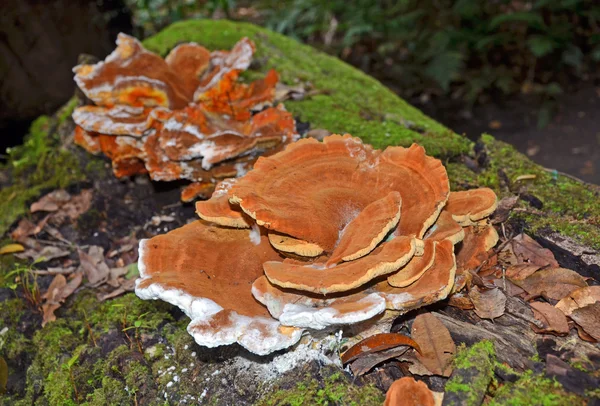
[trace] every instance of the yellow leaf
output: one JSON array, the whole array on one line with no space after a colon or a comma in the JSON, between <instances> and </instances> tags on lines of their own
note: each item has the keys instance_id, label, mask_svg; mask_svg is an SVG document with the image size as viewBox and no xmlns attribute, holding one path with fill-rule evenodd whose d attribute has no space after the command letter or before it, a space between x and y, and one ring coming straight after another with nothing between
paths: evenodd
<instances>
[{"instance_id":1,"label":"yellow leaf","mask_svg":"<svg viewBox=\"0 0 600 406\"><path fill-rule=\"evenodd\" d=\"M0 248L0 255L6 254L13 253L23 252L25 249L21 244L8 244Z\"/></svg>"}]
</instances>

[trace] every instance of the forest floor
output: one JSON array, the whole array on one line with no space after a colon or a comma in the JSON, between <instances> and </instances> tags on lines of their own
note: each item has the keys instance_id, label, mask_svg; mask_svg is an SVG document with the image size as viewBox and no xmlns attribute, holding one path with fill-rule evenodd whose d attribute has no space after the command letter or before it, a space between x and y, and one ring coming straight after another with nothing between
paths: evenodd
<instances>
[{"instance_id":1,"label":"forest floor","mask_svg":"<svg viewBox=\"0 0 600 406\"><path fill-rule=\"evenodd\" d=\"M559 96L555 112L547 125L541 128L537 126L539 106L539 100L533 100L529 97L523 96L508 98L475 106L472 111L465 110L459 102L452 100L437 100L422 104L417 104L425 113L457 132L475 140L483 133L489 133L498 139L511 144L518 150L542 166L572 175L586 182L600 185L600 124L598 120L600 113L600 87L590 81L577 84L575 89Z\"/></svg>"}]
</instances>

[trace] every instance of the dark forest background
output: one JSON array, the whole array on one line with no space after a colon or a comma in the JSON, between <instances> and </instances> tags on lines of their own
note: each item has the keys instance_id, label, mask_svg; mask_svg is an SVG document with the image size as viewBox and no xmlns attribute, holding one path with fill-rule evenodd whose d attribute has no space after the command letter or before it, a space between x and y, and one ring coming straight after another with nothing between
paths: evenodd
<instances>
[{"instance_id":1,"label":"dark forest background","mask_svg":"<svg viewBox=\"0 0 600 406\"><path fill-rule=\"evenodd\" d=\"M117 32L126 32L141 38L151 35L172 22L192 18L224 18L252 22L293 37L339 57L382 81L400 95L446 125L473 138L485 131L512 143L542 165L563 170L590 182L600 183L600 126L596 122L600 97L600 2L592 0L534 0L530 1L496 0L487 1L473 0L272 0L248 1L221 0L205 1L181 0L23 0L2 2L0 17L0 126L2 149L20 143L32 119L40 114L52 112L69 98L74 90L71 70L82 53L103 59L113 48Z\"/></svg>"}]
</instances>

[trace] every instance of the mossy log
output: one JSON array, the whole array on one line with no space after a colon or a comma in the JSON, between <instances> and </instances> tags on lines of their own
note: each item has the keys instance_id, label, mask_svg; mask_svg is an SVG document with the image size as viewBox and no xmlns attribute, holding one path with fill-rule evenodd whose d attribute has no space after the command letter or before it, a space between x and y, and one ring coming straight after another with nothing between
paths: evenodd
<instances>
[{"instance_id":1,"label":"mossy log","mask_svg":"<svg viewBox=\"0 0 600 406\"><path fill-rule=\"evenodd\" d=\"M41 315L20 296L7 287L10 279L5 276L15 268L15 261L5 256L0 259L0 354L9 364L8 394L0 397L0 404L178 404L182 403L233 404L381 404L386 380L353 380L334 365L327 365L326 354L334 354L340 348L313 348L309 342L301 352L277 354L260 359L235 346L213 349L199 348L185 330L187 319L177 310L164 303L140 301L133 293L100 303L92 289L79 289L57 312L58 320L41 328ZM278 70L284 83L312 86L311 95L303 100L286 102L286 107L301 121L315 128L356 135L379 148L418 142L446 164L454 191L478 185L492 187L501 197L518 194L521 198L507 221L508 227L526 231L555 250L560 263L599 280L600 218L599 189L538 166L509 146L485 134L476 145L419 112L375 80L344 63L293 40L250 24L204 20L177 23L143 42L146 47L163 55L180 42L195 41L213 49L229 49L240 37L247 36L257 43L256 62L247 76L259 76L272 67ZM108 245L110 241L132 234L142 237L166 231L143 227L154 215L169 215L175 219L167 228L177 227L194 215L191 206L177 206L179 191L141 179L121 181L114 179L105 160L89 155L68 143L73 126L70 116L75 100L55 115L38 119L25 145L12 152L8 163L0 175L0 233L5 233L19 217L26 216L28 205L42 192L67 185L74 190L92 186L95 191L92 208L68 228L74 244ZM521 316L507 313L499 323L469 331L464 328L475 321L459 317L442 304L436 309L457 342L471 344L482 339L498 340L495 357L522 373L535 366L536 347L532 340L529 346L516 331L529 328ZM573 352L584 360L595 350L591 344ZM50 277L38 278L42 291L49 285ZM554 342L555 347L567 348L567 338ZM515 344L520 350L508 355L509 350ZM401 323L411 323L410 313Z\"/></svg>"}]
</instances>

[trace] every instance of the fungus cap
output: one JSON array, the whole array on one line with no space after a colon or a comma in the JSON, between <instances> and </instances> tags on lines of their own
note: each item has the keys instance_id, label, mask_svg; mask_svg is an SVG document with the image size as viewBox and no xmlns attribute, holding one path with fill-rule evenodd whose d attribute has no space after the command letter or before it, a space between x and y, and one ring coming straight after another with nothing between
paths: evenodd
<instances>
[{"instance_id":1,"label":"fungus cap","mask_svg":"<svg viewBox=\"0 0 600 406\"><path fill-rule=\"evenodd\" d=\"M398 288L391 286L386 280L375 285L373 290L380 293L386 300L387 309L398 310L405 312L417 308L445 299L453 287L456 268L456 260L454 255L452 242L448 240L444 240L436 244L435 256L433 265L416 281L410 285Z\"/></svg>"},{"instance_id":2,"label":"fungus cap","mask_svg":"<svg viewBox=\"0 0 600 406\"><path fill-rule=\"evenodd\" d=\"M262 276L253 283L252 292L255 298L267 307L272 316L279 320L283 325L303 328L322 329L333 325L352 324L373 318L385 310L385 301L379 294L360 292L348 295L336 295L325 297L318 295L309 295L303 292L280 288L270 283L266 277Z\"/></svg>"},{"instance_id":3,"label":"fungus cap","mask_svg":"<svg viewBox=\"0 0 600 406\"><path fill-rule=\"evenodd\" d=\"M384 243L369 255L350 262L345 262L329 267L322 264L303 265L287 262L268 261L264 263L265 274L272 284L282 287L323 294L348 291L363 285L377 277L397 271L411 259L415 250L415 240L411 237L397 237L388 242Z\"/></svg>"},{"instance_id":4,"label":"fungus cap","mask_svg":"<svg viewBox=\"0 0 600 406\"><path fill-rule=\"evenodd\" d=\"M400 193L402 204L400 220L396 230L396 234L421 237L437 217L448 196L449 186L446 171L439 160L426 156L423 147L414 145L409 148L389 147L384 152L375 149L348 135L334 135L324 138L322 143L314 139L304 139L288 146L284 151L257 161L253 170L241 179L230 191L231 201L237 204L260 225L284 234L318 245L330 253L338 243L340 231L354 219L365 207L395 191Z\"/></svg>"},{"instance_id":5,"label":"fungus cap","mask_svg":"<svg viewBox=\"0 0 600 406\"><path fill-rule=\"evenodd\" d=\"M211 347L237 342L249 350L258 354L264 354L293 345L300 337L302 330L282 326L270 316L266 308L255 300L251 292L252 283L262 274L262 264L266 261L280 258L263 235L253 239L248 230L223 228L198 220L175 230L140 242L140 257L139 262L140 278L136 282L136 294L143 299L160 299L177 306L192 319L188 329L200 345Z\"/></svg>"},{"instance_id":6,"label":"fungus cap","mask_svg":"<svg viewBox=\"0 0 600 406\"><path fill-rule=\"evenodd\" d=\"M444 210L448 211L458 223L464 226L472 225L476 222L492 214L495 210L497 206L497 197L494 191L488 188L479 188L465 191L451 192Z\"/></svg>"}]
</instances>

